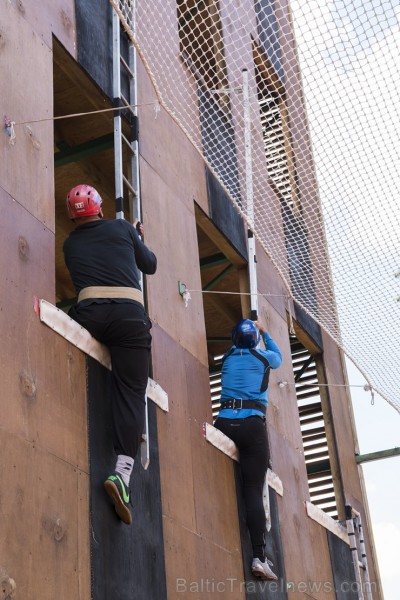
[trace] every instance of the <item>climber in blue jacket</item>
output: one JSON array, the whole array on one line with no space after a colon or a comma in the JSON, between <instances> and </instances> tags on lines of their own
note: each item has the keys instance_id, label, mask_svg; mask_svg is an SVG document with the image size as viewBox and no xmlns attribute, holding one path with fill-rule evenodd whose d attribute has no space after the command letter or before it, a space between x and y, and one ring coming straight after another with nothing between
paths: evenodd
<instances>
[{"instance_id":1,"label":"climber in blue jacket","mask_svg":"<svg viewBox=\"0 0 400 600\"><path fill-rule=\"evenodd\" d=\"M219 414L214 426L234 441L239 450L248 527L253 549L252 573L255 577L266 580L278 579L270 567L271 563L265 555L265 540L266 520L263 502L263 490L266 471L268 467L269 455L266 433L265 418L268 401L268 388L270 369L278 368L282 362L282 356L278 347L259 321L255 322L247 319L238 322L233 329L231 335L233 345L225 354L222 361L221 405ZM257 348L260 341L261 336L265 346L264 350Z\"/></svg>"}]
</instances>

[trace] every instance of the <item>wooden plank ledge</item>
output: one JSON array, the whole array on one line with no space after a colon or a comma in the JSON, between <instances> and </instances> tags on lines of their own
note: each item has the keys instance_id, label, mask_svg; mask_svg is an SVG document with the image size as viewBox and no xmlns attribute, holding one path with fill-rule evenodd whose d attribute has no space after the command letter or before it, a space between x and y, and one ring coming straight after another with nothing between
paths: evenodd
<instances>
[{"instance_id":1,"label":"wooden plank ledge","mask_svg":"<svg viewBox=\"0 0 400 600\"><path fill-rule=\"evenodd\" d=\"M203 425L203 434L207 441L213 445L232 459L240 463L239 456L239 450L233 441L219 430L209 423L205 422ZM283 496L283 484L279 477L270 469L268 469L266 475L266 479L268 486L275 490L280 496Z\"/></svg>"},{"instance_id":2,"label":"wooden plank ledge","mask_svg":"<svg viewBox=\"0 0 400 600\"><path fill-rule=\"evenodd\" d=\"M79 349L96 360L111 371L111 362L109 350L106 346L100 343L84 328L62 311L44 299L40 299L39 304L39 311L40 321L44 323ZM167 413L169 409L167 393L153 380L149 377L146 394L151 400Z\"/></svg>"},{"instance_id":3,"label":"wooden plank ledge","mask_svg":"<svg viewBox=\"0 0 400 600\"><path fill-rule=\"evenodd\" d=\"M348 536L347 529L331 517L321 509L315 505L308 501L306 501L305 504L307 513L309 517L331 532L341 539L347 544L350 545Z\"/></svg>"}]
</instances>

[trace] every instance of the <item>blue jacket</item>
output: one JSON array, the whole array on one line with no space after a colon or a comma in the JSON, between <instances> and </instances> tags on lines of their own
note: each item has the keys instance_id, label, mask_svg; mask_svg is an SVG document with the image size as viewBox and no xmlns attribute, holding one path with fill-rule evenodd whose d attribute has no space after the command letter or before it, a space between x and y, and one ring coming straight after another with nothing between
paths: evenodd
<instances>
[{"instance_id":1,"label":"blue jacket","mask_svg":"<svg viewBox=\"0 0 400 600\"><path fill-rule=\"evenodd\" d=\"M282 362L282 356L278 347L268 333L264 333L262 337L266 350L256 349L240 349L234 346L224 354L223 361L221 383L221 401L231 399L256 400L267 406L268 402L268 385L270 369L278 368ZM262 411L253 408L249 409L224 409L220 411L219 417L232 419L239 418L246 418L250 416L263 416ZM260 360L255 354L260 355L265 361Z\"/></svg>"}]
</instances>

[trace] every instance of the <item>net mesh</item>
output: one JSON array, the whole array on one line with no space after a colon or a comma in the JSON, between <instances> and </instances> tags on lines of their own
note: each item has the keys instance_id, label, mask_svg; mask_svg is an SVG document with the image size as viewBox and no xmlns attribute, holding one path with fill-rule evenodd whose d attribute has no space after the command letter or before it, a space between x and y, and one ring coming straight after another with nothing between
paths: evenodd
<instances>
[{"instance_id":1,"label":"net mesh","mask_svg":"<svg viewBox=\"0 0 400 600\"><path fill-rule=\"evenodd\" d=\"M398 176L399 168L399 24L400 0L259 0L138 0L110 0L140 55L152 81L160 102L203 156L279 272L291 297L326 330L363 373L370 385L400 413L399 365L400 361L399 242ZM251 164L245 148L245 85L249 95L251 143Z\"/></svg>"}]
</instances>

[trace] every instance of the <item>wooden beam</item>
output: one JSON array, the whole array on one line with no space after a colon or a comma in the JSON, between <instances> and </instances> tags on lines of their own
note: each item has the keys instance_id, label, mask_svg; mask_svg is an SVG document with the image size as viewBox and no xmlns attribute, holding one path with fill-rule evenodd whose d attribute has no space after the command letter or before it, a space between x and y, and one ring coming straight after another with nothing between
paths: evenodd
<instances>
[{"instance_id":1,"label":"wooden beam","mask_svg":"<svg viewBox=\"0 0 400 600\"><path fill-rule=\"evenodd\" d=\"M235 323L241 318L241 315L238 315L236 311L232 310L225 302L223 299L216 295L211 293L212 294L207 294L207 299L210 304L228 319Z\"/></svg>"},{"instance_id":2,"label":"wooden beam","mask_svg":"<svg viewBox=\"0 0 400 600\"><path fill-rule=\"evenodd\" d=\"M108 348L93 338L89 332L72 319L64 312L45 300L41 299L38 303L40 320L79 349L93 358L109 370L112 368L110 355ZM168 413L168 395L156 382L149 378L146 393L146 395L164 411Z\"/></svg>"},{"instance_id":3,"label":"wooden beam","mask_svg":"<svg viewBox=\"0 0 400 600\"><path fill-rule=\"evenodd\" d=\"M64 145L63 149L55 153L54 158L54 164L55 168L69 164L73 162L77 162L83 159L100 153L114 147L114 134L111 133L78 145L72 147L65 144Z\"/></svg>"},{"instance_id":4,"label":"wooden beam","mask_svg":"<svg viewBox=\"0 0 400 600\"><path fill-rule=\"evenodd\" d=\"M218 282L220 281L233 270L233 265L229 264L226 268L215 277L207 284L203 287L203 291L207 291L210 290L215 287Z\"/></svg>"},{"instance_id":5,"label":"wooden beam","mask_svg":"<svg viewBox=\"0 0 400 600\"><path fill-rule=\"evenodd\" d=\"M218 230L211 219L201 210L199 206L195 202L195 210L196 222L198 225L223 253L232 264L237 267L242 267L247 265L247 261L242 257L240 255L225 236Z\"/></svg>"}]
</instances>

